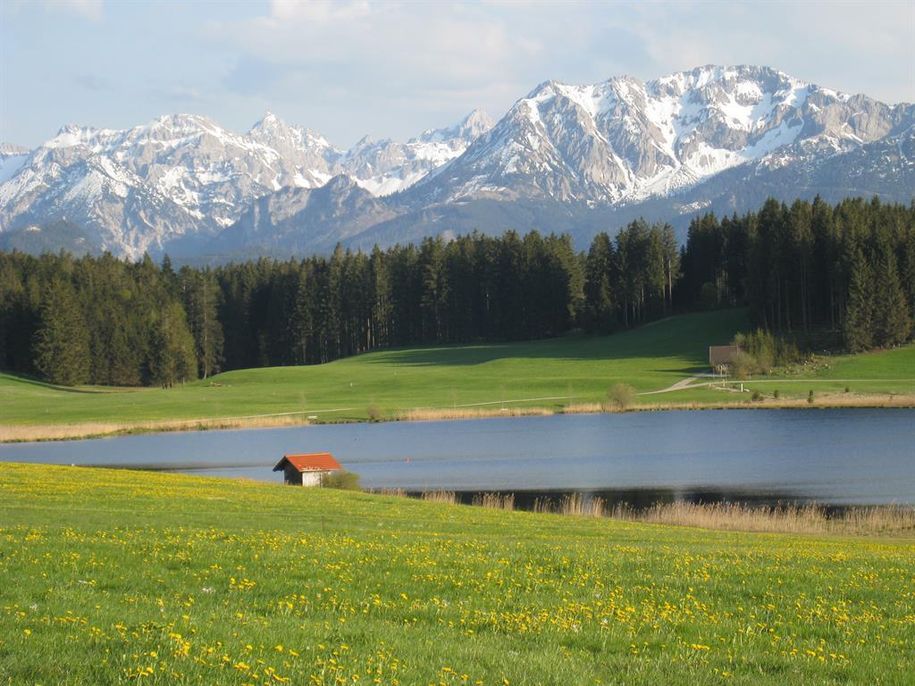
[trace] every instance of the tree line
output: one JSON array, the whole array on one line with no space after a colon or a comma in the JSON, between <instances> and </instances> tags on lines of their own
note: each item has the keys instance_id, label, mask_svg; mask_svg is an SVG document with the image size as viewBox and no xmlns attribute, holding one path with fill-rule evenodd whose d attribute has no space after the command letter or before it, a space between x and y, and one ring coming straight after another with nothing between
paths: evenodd
<instances>
[{"instance_id":1,"label":"tree line","mask_svg":"<svg viewBox=\"0 0 915 686\"><path fill-rule=\"evenodd\" d=\"M802 342L815 333L832 333L834 343L854 352L901 344L911 337L915 310L915 202L908 206L849 198L832 207L818 197L812 202L798 200L789 206L771 199L757 213L721 218L708 214L691 222L683 255L683 279L678 290L681 305L688 309L734 304L748 304L753 321L761 328Z\"/></svg>"},{"instance_id":2,"label":"tree line","mask_svg":"<svg viewBox=\"0 0 915 686\"><path fill-rule=\"evenodd\" d=\"M767 330L786 333L824 328L838 331L851 350L898 343L910 336L915 300L915 207L849 200L832 207L818 200L786 206L770 200L759 212L719 219L710 213L691 222L686 245L680 249L671 226L634 221L613 236L599 232L586 252L576 252L568 235L507 232L497 238L475 233L447 241L439 237L368 253L336 249L331 255L287 260L263 259L214 267L174 269L167 257L158 265L147 256L136 262L101 256L0 254L0 367L60 384L169 385L231 369L321 363L379 348L424 344L505 341L561 335L573 329L604 333L637 325L675 311L748 304L756 322Z\"/></svg>"}]
</instances>

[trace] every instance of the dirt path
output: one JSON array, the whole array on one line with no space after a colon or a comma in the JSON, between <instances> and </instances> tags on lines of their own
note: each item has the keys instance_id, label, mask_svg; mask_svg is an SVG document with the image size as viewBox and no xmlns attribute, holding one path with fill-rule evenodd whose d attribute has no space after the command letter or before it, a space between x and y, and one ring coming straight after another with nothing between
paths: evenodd
<instances>
[{"instance_id":1,"label":"dirt path","mask_svg":"<svg viewBox=\"0 0 915 686\"><path fill-rule=\"evenodd\" d=\"M640 396L659 394L682 390L707 386L715 382L708 382L693 384L697 379L699 377L692 376L681 380L666 388L658 390L639 393Z\"/></svg>"}]
</instances>

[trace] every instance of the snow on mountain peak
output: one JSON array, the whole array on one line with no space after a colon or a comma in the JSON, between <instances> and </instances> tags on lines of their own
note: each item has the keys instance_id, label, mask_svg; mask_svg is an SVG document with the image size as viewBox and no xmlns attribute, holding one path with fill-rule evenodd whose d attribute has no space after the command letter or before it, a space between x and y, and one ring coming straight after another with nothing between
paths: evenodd
<instances>
[{"instance_id":1,"label":"snow on mountain peak","mask_svg":"<svg viewBox=\"0 0 915 686\"><path fill-rule=\"evenodd\" d=\"M481 195L509 198L526 196L595 203L629 202L653 195L668 195L735 166L761 161L804 140L828 137L836 151L884 136L906 115L866 97L852 109L846 96L805 83L771 67L706 65L645 82L630 76L618 76L596 84L568 84L553 80L543 82L514 104L488 135L478 138L465 154L417 186L417 192L439 200Z\"/></svg>"},{"instance_id":2,"label":"snow on mountain peak","mask_svg":"<svg viewBox=\"0 0 915 686\"><path fill-rule=\"evenodd\" d=\"M188 234L218 235L261 199L281 191L292 199L309 196L312 189L327 188L327 193L371 205L374 216L387 216L397 203L422 208L459 199L532 199L608 206L685 192L722 172L745 164L747 169L780 168L847 153L911 128L915 122L915 105L889 106L861 95L852 96L801 81L771 67L706 65L644 82L632 76L617 76L592 85L544 81L515 103L497 123L478 108L452 126L430 129L405 142L364 138L346 151L338 150L317 132L287 123L269 110L245 133L234 132L199 114L172 114L129 129L102 129L69 124L33 151L0 147L0 233L53 221L78 224L98 237L100 248L134 256ZM356 186L379 197L407 191L391 204L355 190Z\"/></svg>"}]
</instances>

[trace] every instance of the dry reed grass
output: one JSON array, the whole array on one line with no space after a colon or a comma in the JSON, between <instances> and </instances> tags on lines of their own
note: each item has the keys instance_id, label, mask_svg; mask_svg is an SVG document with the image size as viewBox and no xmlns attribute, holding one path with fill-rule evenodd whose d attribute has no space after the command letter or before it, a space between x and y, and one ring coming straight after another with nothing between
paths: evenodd
<instances>
[{"instance_id":1,"label":"dry reed grass","mask_svg":"<svg viewBox=\"0 0 915 686\"><path fill-rule=\"evenodd\" d=\"M609 411L604 403L592 402L590 403L574 403L566 405L562 408L563 414L593 414Z\"/></svg>"},{"instance_id":2,"label":"dry reed grass","mask_svg":"<svg viewBox=\"0 0 915 686\"><path fill-rule=\"evenodd\" d=\"M510 511L514 509L514 493L507 494L497 493L481 493L474 496L472 504L476 506L480 506L485 508L492 509L506 510Z\"/></svg>"},{"instance_id":3,"label":"dry reed grass","mask_svg":"<svg viewBox=\"0 0 915 686\"><path fill-rule=\"evenodd\" d=\"M382 488L370 491L375 494L387 496L408 497L408 494L406 490L401 488Z\"/></svg>"},{"instance_id":4,"label":"dry reed grass","mask_svg":"<svg viewBox=\"0 0 915 686\"><path fill-rule=\"evenodd\" d=\"M625 504L609 509L605 500L601 497L572 493L556 499L545 497L534 499L531 512L600 518L605 517L626 521L721 530L767 533L865 535L915 537L915 507L898 505L855 507L833 510L814 504L802 505L755 506L738 503L716 503L700 504L684 502L660 503L646 509L635 509ZM472 499L472 506L511 511L515 509L515 494L486 492L477 494ZM453 505L460 504L455 492L442 490L424 491L419 498L425 501ZM378 489L373 492L378 494L405 497L410 495L403 489Z\"/></svg>"},{"instance_id":5,"label":"dry reed grass","mask_svg":"<svg viewBox=\"0 0 915 686\"><path fill-rule=\"evenodd\" d=\"M422 493L422 500L429 502L433 502L449 504L457 504L457 498L454 491L436 490L431 491L426 491Z\"/></svg>"},{"instance_id":6,"label":"dry reed grass","mask_svg":"<svg viewBox=\"0 0 915 686\"><path fill-rule=\"evenodd\" d=\"M418 408L397 412L396 419L404 421L428 421L458 419L473 419L497 417L546 416L554 414L550 408L526 407L513 407L511 408Z\"/></svg>"},{"instance_id":7,"label":"dry reed grass","mask_svg":"<svg viewBox=\"0 0 915 686\"><path fill-rule=\"evenodd\" d=\"M124 423L112 423L96 422L56 425L0 425L0 442L51 441L91 438L123 434L157 432L279 427L309 424L308 420L300 416L281 416L225 418L205 418L182 420L155 420Z\"/></svg>"},{"instance_id":8,"label":"dry reed grass","mask_svg":"<svg viewBox=\"0 0 915 686\"><path fill-rule=\"evenodd\" d=\"M601 517L605 516L606 503L604 499L596 496L589 496L578 493L571 493L561 496L557 501L548 497L536 498L531 509L535 512L542 513L553 513L565 515L596 517Z\"/></svg>"},{"instance_id":9,"label":"dry reed grass","mask_svg":"<svg viewBox=\"0 0 915 686\"><path fill-rule=\"evenodd\" d=\"M699 504L683 502L655 504L646 510L634 510L627 506L616 506L609 515L614 519L671 525L687 526L711 529L759 532L814 534L899 535L915 535L915 507L895 506L852 507L832 512L821 506L815 505L757 507L736 503Z\"/></svg>"}]
</instances>

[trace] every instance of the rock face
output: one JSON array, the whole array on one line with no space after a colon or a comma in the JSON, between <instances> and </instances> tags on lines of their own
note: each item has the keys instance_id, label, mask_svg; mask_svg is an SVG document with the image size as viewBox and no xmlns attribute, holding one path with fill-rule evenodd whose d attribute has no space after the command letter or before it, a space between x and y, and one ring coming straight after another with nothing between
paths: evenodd
<instances>
[{"instance_id":1,"label":"rock face","mask_svg":"<svg viewBox=\"0 0 915 686\"><path fill-rule=\"evenodd\" d=\"M135 258L146 252L161 253L174 243L201 246L207 243L203 238L218 235L237 222L254 201L282 190L320 188L342 173L379 196L397 192L461 153L488 122L484 114L475 112L453 128L429 131L405 144L386 141L370 144L363 142L347 153L336 149L318 133L287 124L269 112L245 134L232 133L203 116L171 115L128 130L108 130L67 125L53 138L31 152L8 145L0 148L0 246L30 245L52 226L76 226L87 250L106 250ZM357 211L364 206L357 203L339 209ZM37 244L55 244L47 239Z\"/></svg>"},{"instance_id":2,"label":"rock face","mask_svg":"<svg viewBox=\"0 0 915 686\"><path fill-rule=\"evenodd\" d=\"M915 188L915 105L886 105L862 95L849 95L806 83L770 68L707 66L646 82L625 76L586 86L545 82L521 99L495 124L478 110L451 128L429 130L406 142L361 140L349 150L338 150L317 132L285 123L270 112L245 134L231 133L205 117L174 114L131 129L118 131L69 126L33 151L0 144L0 247L112 252L131 257L168 251L180 257L239 257L251 250L279 255L331 250L337 242L358 246L382 245L447 231L529 229L570 231L581 241L639 215L683 225L698 210L745 211L770 194L786 200L819 193L828 198L877 194L887 199L910 202Z\"/></svg>"},{"instance_id":3,"label":"rock face","mask_svg":"<svg viewBox=\"0 0 915 686\"><path fill-rule=\"evenodd\" d=\"M802 82L767 67L715 67L709 66L644 83L630 77L613 78L600 84L576 86L547 81L517 102L492 130L478 139L464 154L410 191L417 203L446 202L464 198L548 198L564 202L615 204L677 193L725 170L778 155L784 164L813 155L825 156L846 151L908 128L915 122L915 107L908 105L889 106L862 96L850 96Z\"/></svg>"}]
</instances>

